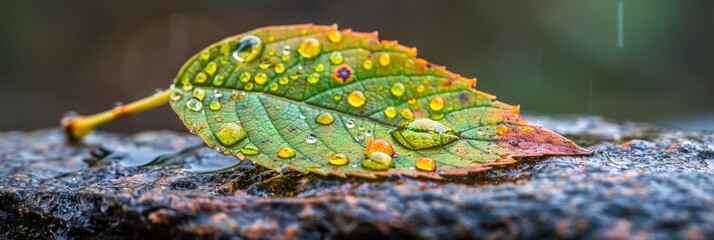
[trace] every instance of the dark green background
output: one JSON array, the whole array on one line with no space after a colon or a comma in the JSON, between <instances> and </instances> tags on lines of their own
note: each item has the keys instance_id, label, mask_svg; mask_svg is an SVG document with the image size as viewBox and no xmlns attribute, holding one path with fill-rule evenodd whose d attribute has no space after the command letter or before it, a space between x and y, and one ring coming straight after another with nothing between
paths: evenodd
<instances>
[{"instance_id":1,"label":"dark green background","mask_svg":"<svg viewBox=\"0 0 714 240\"><path fill-rule=\"evenodd\" d=\"M0 8L0 107L0 130L41 128L56 126L63 111L72 110L86 114L110 108L117 101L128 102L152 93L155 88L167 87L183 62L203 47L224 37L267 25L303 23L332 24L361 31L379 31L382 39L395 39L404 45L418 47L420 56L463 75L479 77L479 89L499 96L502 101L522 105L523 111L550 114L596 114L619 120L651 121L691 128L714 128L714 1L623 1L619 0L497 1L255 1L5 1ZM167 106L157 110L108 125L105 130L129 132L150 129L184 129L178 119ZM618 47L618 6L623 5L623 45Z\"/></svg>"}]
</instances>

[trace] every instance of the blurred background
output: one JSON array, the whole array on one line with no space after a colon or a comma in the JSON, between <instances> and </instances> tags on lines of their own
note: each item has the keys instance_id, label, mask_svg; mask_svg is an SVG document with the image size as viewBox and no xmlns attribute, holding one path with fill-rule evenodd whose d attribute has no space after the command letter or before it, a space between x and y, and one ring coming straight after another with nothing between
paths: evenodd
<instances>
[{"instance_id":1,"label":"blurred background","mask_svg":"<svg viewBox=\"0 0 714 240\"><path fill-rule=\"evenodd\" d=\"M225 37L267 25L304 23L333 24L359 31L379 31L381 39L397 40L404 45L418 47L419 56L463 75L479 79L478 89L497 95L504 102L522 105L523 111L553 115L574 114L600 115L620 121L634 120L692 129L714 129L714 1L555 0L543 1L427 1L420 0L284 1L267 0L233 1L4 1L0 6L0 100L4 110L0 115L0 130L27 130L57 126L64 111L73 110L84 115L109 109L118 101L129 102L152 93L155 88L166 88L185 60L204 47ZM130 132L152 129L185 129L167 105L158 109L107 125L102 130Z\"/></svg>"}]
</instances>

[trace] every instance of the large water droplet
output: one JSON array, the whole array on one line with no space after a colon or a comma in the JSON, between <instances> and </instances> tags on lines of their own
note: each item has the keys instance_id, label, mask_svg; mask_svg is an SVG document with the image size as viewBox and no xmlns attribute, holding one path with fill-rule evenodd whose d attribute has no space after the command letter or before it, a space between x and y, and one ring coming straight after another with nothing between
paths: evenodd
<instances>
[{"instance_id":1,"label":"large water droplet","mask_svg":"<svg viewBox=\"0 0 714 240\"><path fill-rule=\"evenodd\" d=\"M268 79L268 76L264 73L261 72L256 74L254 79L256 83L262 85L266 83Z\"/></svg>"},{"instance_id":2,"label":"large water droplet","mask_svg":"<svg viewBox=\"0 0 714 240\"><path fill-rule=\"evenodd\" d=\"M362 165L363 167L368 169L382 171L387 170L391 167L394 167L394 163L392 157L389 155L385 153L381 152L372 152L368 157L368 158L362 161Z\"/></svg>"},{"instance_id":3,"label":"large water droplet","mask_svg":"<svg viewBox=\"0 0 714 240\"><path fill-rule=\"evenodd\" d=\"M318 82L319 82L320 78L320 74L318 73L313 73L308 76L307 81L309 83L314 84Z\"/></svg>"},{"instance_id":4,"label":"large water droplet","mask_svg":"<svg viewBox=\"0 0 714 240\"><path fill-rule=\"evenodd\" d=\"M382 152L388 154L389 156L393 156L394 155L394 151L393 147L388 141L381 139L376 139L368 143L367 147L365 149L365 155L369 156L371 154L375 152Z\"/></svg>"},{"instance_id":5,"label":"large water droplet","mask_svg":"<svg viewBox=\"0 0 714 240\"><path fill-rule=\"evenodd\" d=\"M320 54L321 50L320 42L317 39L313 38L307 38L303 40L302 41L298 49L298 53L305 58L309 59L315 57Z\"/></svg>"},{"instance_id":6,"label":"large water droplet","mask_svg":"<svg viewBox=\"0 0 714 240\"><path fill-rule=\"evenodd\" d=\"M378 61L380 65L380 66L385 67L389 65L391 61L390 56L388 53L383 53L379 56Z\"/></svg>"},{"instance_id":7,"label":"large water droplet","mask_svg":"<svg viewBox=\"0 0 714 240\"><path fill-rule=\"evenodd\" d=\"M285 67L283 63L279 63L275 66L274 70L276 74L281 74L285 71Z\"/></svg>"},{"instance_id":8,"label":"large water droplet","mask_svg":"<svg viewBox=\"0 0 714 240\"><path fill-rule=\"evenodd\" d=\"M187 101L186 104L187 108L193 111L198 111L202 110L203 106L203 104L201 101L194 97L193 97Z\"/></svg>"},{"instance_id":9,"label":"large water droplet","mask_svg":"<svg viewBox=\"0 0 714 240\"><path fill-rule=\"evenodd\" d=\"M328 33L328 39L331 41L329 42L338 43L342 40L342 35L340 31L338 30L333 30Z\"/></svg>"},{"instance_id":10,"label":"large water droplet","mask_svg":"<svg viewBox=\"0 0 714 240\"><path fill-rule=\"evenodd\" d=\"M433 159L425 157L418 159L416 163L416 168L420 170L425 171L431 172L436 170L436 163Z\"/></svg>"},{"instance_id":11,"label":"large water droplet","mask_svg":"<svg viewBox=\"0 0 714 240\"><path fill-rule=\"evenodd\" d=\"M343 55L341 52L335 51L337 52L333 52L330 56L330 62L335 65L341 64L344 60Z\"/></svg>"},{"instance_id":12,"label":"large water droplet","mask_svg":"<svg viewBox=\"0 0 714 240\"><path fill-rule=\"evenodd\" d=\"M445 106L445 101L442 97L439 96L431 98L429 105L430 109L434 110L435 111L441 111Z\"/></svg>"},{"instance_id":13,"label":"large water droplet","mask_svg":"<svg viewBox=\"0 0 714 240\"><path fill-rule=\"evenodd\" d=\"M237 44L236 50L234 51L232 55L235 60L239 62L249 62L259 56L263 48L263 44L261 42L260 38L253 35L247 35L239 40Z\"/></svg>"},{"instance_id":14,"label":"large water droplet","mask_svg":"<svg viewBox=\"0 0 714 240\"><path fill-rule=\"evenodd\" d=\"M406 147L412 149L424 149L444 145L450 143L459 139L459 133L444 124L428 119L417 119L406 123L396 130L392 131L391 134L397 141Z\"/></svg>"},{"instance_id":15,"label":"large water droplet","mask_svg":"<svg viewBox=\"0 0 714 240\"><path fill-rule=\"evenodd\" d=\"M198 100L203 101L205 97L205 90L198 88L196 88L193 93L193 97L196 97Z\"/></svg>"},{"instance_id":16,"label":"large water droplet","mask_svg":"<svg viewBox=\"0 0 714 240\"><path fill-rule=\"evenodd\" d=\"M356 90L354 91L352 91L348 96L347 100L350 105L354 107L360 107L365 104L366 100L366 97L364 93L360 91Z\"/></svg>"},{"instance_id":17,"label":"large water droplet","mask_svg":"<svg viewBox=\"0 0 714 240\"><path fill-rule=\"evenodd\" d=\"M323 125L329 125L333 123L335 119L333 115L332 114L328 112L324 112L324 113L319 114L315 119L316 122Z\"/></svg>"},{"instance_id":18,"label":"large water droplet","mask_svg":"<svg viewBox=\"0 0 714 240\"><path fill-rule=\"evenodd\" d=\"M397 116L397 112L396 108L392 107L387 107L384 111L384 113L386 117L391 119Z\"/></svg>"},{"instance_id":19,"label":"large water droplet","mask_svg":"<svg viewBox=\"0 0 714 240\"><path fill-rule=\"evenodd\" d=\"M281 147L278 151L277 153L278 157L286 159L289 158L295 157L296 155L295 151L292 149L288 147Z\"/></svg>"},{"instance_id":20,"label":"large water droplet","mask_svg":"<svg viewBox=\"0 0 714 240\"><path fill-rule=\"evenodd\" d=\"M216 138L225 146L230 146L245 138L247 134L245 130L240 124L236 123L224 123L219 125L216 129L215 134Z\"/></svg>"},{"instance_id":21,"label":"large water droplet","mask_svg":"<svg viewBox=\"0 0 714 240\"><path fill-rule=\"evenodd\" d=\"M328 158L329 163L334 165L339 166L345 165L349 163L349 158L344 154L336 153L338 154L333 154Z\"/></svg>"},{"instance_id":22,"label":"large water droplet","mask_svg":"<svg viewBox=\"0 0 714 240\"><path fill-rule=\"evenodd\" d=\"M405 85L399 82L397 82L391 86L390 91L395 97L400 97L405 94L406 89Z\"/></svg>"},{"instance_id":23,"label":"large water droplet","mask_svg":"<svg viewBox=\"0 0 714 240\"><path fill-rule=\"evenodd\" d=\"M256 155L260 153L260 150L255 146L251 144L249 144L241 148L240 152L246 155Z\"/></svg>"},{"instance_id":24,"label":"large water droplet","mask_svg":"<svg viewBox=\"0 0 714 240\"><path fill-rule=\"evenodd\" d=\"M317 140L317 135L315 133L311 133L307 135L305 139L306 142L311 144L316 143L318 139Z\"/></svg>"}]
</instances>

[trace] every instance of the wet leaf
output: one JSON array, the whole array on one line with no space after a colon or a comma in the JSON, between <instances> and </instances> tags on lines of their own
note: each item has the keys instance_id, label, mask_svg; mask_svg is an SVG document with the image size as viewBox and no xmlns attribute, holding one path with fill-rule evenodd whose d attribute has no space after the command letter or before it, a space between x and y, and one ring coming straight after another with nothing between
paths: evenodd
<instances>
[{"instance_id":1,"label":"wet leaf","mask_svg":"<svg viewBox=\"0 0 714 240\"><path fill-rule=\"evenodd\" d=\"M208 47L191 58L180 71L172 87L171 106L189 129L218 151L274 169L290 168L302 172L310 172L322 175L373 177L393 174L434 178L454 175L458 176L489 169L489 165L512 163L514 157L553 155L574 155L590 153L562 136L527 122L518 116L519 108L495 100L494 96L476 90L476 79L466 78L416 57L416 49L402 46L393 41L379 41L376 33L360 33L339 29L335 26L292 25L262 28L225 39ZM370 146L369 155L364 151L373 140L381 140Z\"/></svg>"}]
</instances>

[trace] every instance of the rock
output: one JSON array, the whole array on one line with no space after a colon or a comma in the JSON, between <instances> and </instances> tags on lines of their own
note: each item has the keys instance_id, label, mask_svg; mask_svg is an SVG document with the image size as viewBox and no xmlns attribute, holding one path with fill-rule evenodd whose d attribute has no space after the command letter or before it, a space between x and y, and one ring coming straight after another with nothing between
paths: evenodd
<instances>
[{"instance_id":1,"label":"rock","mask_svg":"<svg viewBox=\"0 0 714 240\"><path fill-rule=\"evenodd\" d=\"M405 178L392 178L376 181L328 178L300 174L290 171L276 172L220 154L204 145L198 138L188 133L150 131L128 136L101 132L93 134L81 145L67 145L59 129L0 133L0 238L95 238L118 239L193 238L298 238L305 239L350 238L361 239L367 237L421 239L484 238L576 238L711 239L714 235L714 133L663 129L634 123L616 124L597 117L576 117L553 119L542 117L525 117L568 136L596 151L591 157L556 157L522 160L516 164L499 167L456 183L447 183Z\"/></svg>"}]
</instances>

